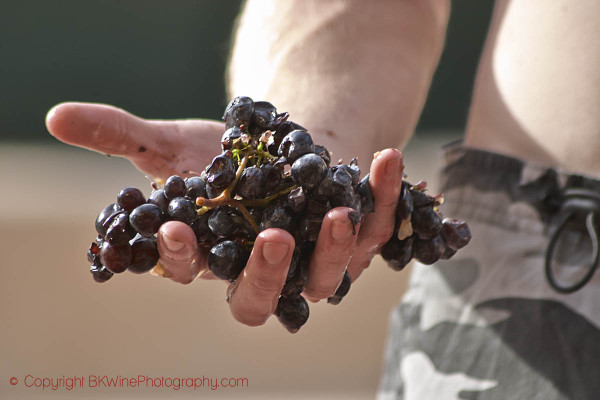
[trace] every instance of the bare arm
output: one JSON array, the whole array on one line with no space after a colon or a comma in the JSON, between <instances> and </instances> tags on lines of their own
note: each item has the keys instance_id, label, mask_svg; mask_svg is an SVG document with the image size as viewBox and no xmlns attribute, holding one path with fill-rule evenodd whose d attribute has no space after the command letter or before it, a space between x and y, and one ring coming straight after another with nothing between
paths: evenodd
<instances>
[{"instance_id":1,"label":"bare arm","mask_svg":"<svg viewBox=\"0 0 600 400\"><path fill-rule=\"evenodd\" d=\"M364 169L368 166L374 152L386 147L404 146L412 134L419 116L443 46L450 6L448 0L380 0L376 1L262 0L248 0L240 17L233 50L228 71L228 89L230 97L242 95L270 101L282 111L290 112L292 120L308 128L319 143L334 151L334 159L358 156Z\"/></svg>"}]
</instances>

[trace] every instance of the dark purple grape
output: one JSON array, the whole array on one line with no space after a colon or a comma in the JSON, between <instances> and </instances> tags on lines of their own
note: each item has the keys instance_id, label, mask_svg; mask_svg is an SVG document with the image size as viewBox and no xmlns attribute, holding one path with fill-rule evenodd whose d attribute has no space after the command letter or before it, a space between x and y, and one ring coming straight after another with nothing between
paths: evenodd
<instances>
[{"instance_id":1,"label":"dark purple grape","mask_svg":"<svg viewBox=\"0 0 600 400\"><path fill-rule=\"evenodd\" d=\"M282 183L283 179L283 168L276 167L272 164L264 163L259 167L263 176L264 193L267 193L275 189Z\"/></svg>"},{"instance_id":2,"label":"dark purple grape","mask_svg":"<svg viewBox=\"0 0 600 400\"><path fill-rule=\"evenodd\" d=\"M330 210L331 206L329 202L327 197L320 196L315 194L307 195L307 201L306 210L307 214L311 215L320 216L324 216L326 212Z\"/></svg>"},{"instance_id":3,"label":"dark purple grape","mask_svg":"<svg viewBox=\"0 0 600 400\"><path fill-rule=\"evenodd\" d=\"M443 228L441 233L443 237L448 248L453 250L457 250L467 245L471 239L471 235L470 230L466 222L456 219L448 218L444 218L442 222Z\"/></svg>"},{"instance_id":4,"label":"dark purple grape","mask_svg":"<svg viewBox=\"0 0 600 400\"><path fill-rule=\"evenodd\" d=\"M235 140L240 138L243 132L242 131L239 127L235 126L233 126L225 131L221 139L221 145L223 150L229 150L233 148L233 143Z\"/></svg>"},{"instance_id":5,"label":"dark purple grape","mask_svg":"<svg viewBox=\"0 0 600 400\"><path fill-rule=\"evenodd\" d=\"M278 202L271 205L264 209L259 229L261 231L271 228L276 228L285 230L293 234L295 225L295 219L286 203L282 202Z\"/></svg>"},{"instance_id":6,"label":"dark purple grape","mask_svg":"<svg viewBox=\"0 0 600 400\"><path fill-rule=\"evenodd\" d=\"M205 213L197 218L191 225L191 227L195 234L196 238L198 242L207 242L217 237L213 234L208 225L208 221L211 214L209 213Z\"/></svg>"},{"instance_id":7,"label":"dark purple grape","mask_svg":"<svg viewBox=\"0 0 600 400\"><path fill-rule=\"evenodd\" d=\"M226 206L217 208L213 211L208 219L208 226L213 234L220 237L229 237L234 235L240 228L241 219L243 218L238 212L231 208Z\"/></svg>"},{"instance_id":8,"label":"dark purple grape","mask_svg":"<svg viewBox=\"0 0 600 400\"><path fill-rule=\"evenodd\" d=\"M330 166L331 162L331 154L327 149L327 148L321 145L315 145L314 148L314 153L320 156L325 162L328 168Z\"/></svg>"},{"instance_id":9,"label":"dark purple grape","mask_svg":"<svg viewBox=\"0 0 600 400\"><path fill-rule=\"evenodd\" d=\"M117 197L117 204L124 210L130 212L139 205L144 204L146 200L143 194L139 189L131 187L126 187L120 191Z\"/></svg>"},{"instance_id":10,"label":"dark purple grape","mask_svg":"<svg viewBox=\"0 0 600 400\"><path fill-rule=\"evenodd\" d=\"M248 130L251 135L255 135L267 130L276 130L288 117L288 113L277 114L277 110L271 103L264 101L254 102L254 111L249 125Z\"/></svg>"},{"instance_id":11,"label":"dark purple grape","mask_svg":"<svg viewBox=\"0 0 600 400\"><path fill-rule=\"evenodd\" d=\"M250 123L254 109L254 102L250 97L242 96L238 96L231 101L227 106L222 118L226 124L226 128L230 128L235 126L246 125Z\"/></svg>"},{"instance_id":12,"label":"dark purple grape","mask_svg":"<svg viewBox=\"0 0 600 400\"><path fill-rule=\"evenodd\" d=\"M180 221L188 225L191 225L197 217L196 208L195 203L189 199L184 197L179 197L172 200L169 204L167 213L170 219L173 220Z\"/></svg>"},{"instance_id":13,"label":"dark purple grape","mask_svg":"<svg viewBox=\"0 0 600 400\"><path fill-rule=\"evenodd\" d=\"M291 333L295 333L307 322L309 315L309 308L305 299L299 295L294 295L290 296L281 296L279 299L275 314L282 325Z\"/></svg>"},{"instance_id":14,"label":"dark purple grape","mask_svg":"<svg viewBox=\"0 0 600 400\"><path fill-rule=\"evenodd\" d=\"M111 273L122 273L128 268L132 260L132 250L130 245L128 242L124 244L112 244L108 242L105 242L102 247L101 252L101 262Z\"/></svg>"},{"instance_id":15,"label":"dark purple grape","mask_svg":"<svg viewBox=\"0 0 600 400\"><path fill-rule=\"evenodd\" d=\"M370 174L366 174L360 181L356 188L356 192L360 197L361 208L361 212L364 214L375 212L374 203L374 198L372 194L370 186L369 181Z\"/></svg>"},{"instance_id":16,"label":"dark purple grape","mask_svg":"<svg viewBox=\"0 0 600 400\"><path fill-rule=\"evenodd\" d=\"M113 203L104 208L99 214L96 219L95 224L95 228L98 234L103 237L106 235L106 230L108 229L109 225L107 222L110 217L120 210L118 205L115 203Z\"/></svg>"},{"instance_id":17,"label":"dark purple grape","mask_svg":"<svg viewBox=\"0 0 600 400\"><path fill-rule=\"evenodd\" d=\"M131 243L132 255L131 263L128 269L131 273L140 274L150 271L157 263L159 259L159 253L155 239L140 237L135 238Z\"/></svg>"},{"instance_id":18,"label":"dark purple grape","mask_svg":"<svg viewBox=\"0 0 600 400\"><path fill-rule=\"evenodd\" d=\"M225 240L212 247L209 253L208 260L208 264L210 269L216 277L233 282L238 276L245 266L247 259L245 252L240 245L235 242L229 240Z\"/></svg>"},{"instance_id":19,"label":"dark purple grape","mask_svg":"<svg viewBox=\"0 0 600 400\"><path fill-rule=\"evenodd\" d=\"M343 277L342 281L333 296L329 297L326 301L330 304L336 305L340 303L344 296L346 296L350 289L351 285L351 278L347 270L346 270Z\"/></svg>"},{"instance_id":20,"label":"dark purple grape","mask_svg":"<svg viewBox=\"0 0 600 400\"><path fill-rule=\"evenodd\" d=\"M317 240L319 234L323 219L321 215L308 215L301 220L298 227L298 233L300 238L304 241L311 241L313 242Z\"/></svg>"},{"instance_id":21,"label":"dark purple grape","mask_svg":"<svg viewBox=\"0 0 600 400\"><path fill-rule=\"evenodd\" d=\"M302 187L297 187L299 188L294 189L289 193L287 197L288 203L293 211L297 213L301 211L304 207L306 203L306 196L304 191Z\"/></svg>"},{"instance_id":22,"label":"dark purple grape","mask_svg":"<svg viewBox=\"0 0 600 400\"><path fill-rule=\"evenodd\" d=\"M410 189L411 184L403 180L399 198L396 210L396 215L401 219L407 219L412 212L414 208L413 201Z\"/></svg>"},{"instance_id":23,"label":"dark purple grape","mask_svg":"<svg viewBox=\"0 0 600 400\"><path fill-rule=\"evenodd\" d=\"M413 242L414 240L412 236L400 241L395 234L390 239L381 249L381 256L387 263L389 267L396 271L400 271L406 267L413 258Z\"/></svg>"},{"instance_id":24,"label":"dark purple grape","mask_svg":"<svg viewBox=\"0 0 600 400\"><path fill-rule=\"evenodd\" d=\"M98 282L99 283L103 283L109 280L114 274L105 267L104 266L100 264L101 265L92 265L90 269L90 271L93 277L94 281Z\"/></svg>"},{"instance_id":25,"label":"dark purple grape","mask_svg":"<svg viewBox=\"0 0 600 400\"><path fill-rule=\"evenodd\" d=\"M164 214L159 206L149 203L141 205L133 210L129 216L129 221L132 227L142 236L149 237L157 233L165 218Z\"/></svg>"},{"instance_id":26,"label":"dark purple grape","mask_svg":"<svg viewBox=\"0 0 600 400\"><path fill-rule=\"evenodd\" d=\"M164 194L167 199L172 200L176 198L185 196L186 190L186 185L184 180L180 176L174 175L169 177L165 183L164 188Z\"/></svg>"},{"instance_id":27,"label":"dark purple grape","mask_svg":"<svg viewBox=\"0 0 600 400\"><path fill-rule=\"evenodd\" d=\"M262 198L264 196L265 182L264 176L261 169L255 166L251 166L244 169L234 191L243 198L254 199Z\"/></svg>"},{"instance_id":28,"label":"dark purple grape","mask_svg":"<svg viewBox=\"0 0 600 400\"><path fill-rule=\"evenodd\" d=\"M230 158L225 155L219 155L213 159L211 163L206 170L206 179L208 184L215 188L225 188L235 180L235 170L233 162Z\"/></svg>"},{"instance_id":29,"label":"dark purple grape","mask_svg":"<svg viewBox=\"0 0 600 400\"><path fill-rule=\"evenodd\" d=\"M197 197L202 197L207 198L206 187L206 183L201 177L196 176L185 179L186 189L185 197L190 198L194 203Z\"/></svg>"},{"instance_id":30,"label":"dark purple grape","mask_svg":"<svg viewBox=\"0 0 600 400\"><path fill-rule=\"evenodd\" d=\"M280 124L276 130L273 135L273 141L268 147L269 153L273 155L273 156L277 156L279 147L284 137L289 133L295 130L307 130L300 125L290 121L285 121Z\"/></svg>"},{"instance_id":31,"label":"dark purple grape","mask_svg":"<svg viewBox=\"0 0 600 400\"><path fill-rule=\"evenodd\" d=\"M418 234L420 239L428 239L438 234L442 228L442 223L439 214L433 209L433 205L416 208L415 206L411 215L411 223L414 232Z\"/></svg>"},{"instance_id":32,"label":"dark purple grape","mask_svg":"<svg viewBox=\"0 0 600 400\"><path fill-rule=\"evenodd\" d=\"M293 164L297 159L306 154L310 153L314 153L315 147L310 134L304 130L294 130L284 137L279 148L278 153L279 156L285 157L288 163ZM327 167L323 160L326 169Z\"/></svg>"},{"instance_id":33,"label":"dark purple grape","mask_svg":"<svg viewBox=\"0 0 600 400\"><path fill-rule=\"evenodd\" d=\"M360 198L355 196L356 195L352 186L345 187L339 186L335 188L333 195L329 197L329 201L332 207L351 207L355 206L360 207Z\"/></svg>"},{"instance_id":34,"label":"dark purple grape","mask_svg":"<svg viewBox=\"0 0 600 400\"><path fill-rule=\"evenodd\" d=\"M321 157L313 153L303 155L292 164L291 173L295 182L308 190L312 189L318 186L321 181L325 176L327 171L327 166Z\"/></svg>"},{"instance_id":35,"label":"dark purple grape","mask_svg":"<svg viewBox=\"0 0 600 400\"><path fill-rule=\"evenodd\" d=\"M108 219L106 222L109 224L105 237L107 241L113 244L122 244L126 243L135 236L136 232L130 224L129 219L129 212L125 211L119 211Z\"/></svg>"},{"instance_id":36,"label":"dark purple grape","mask_svg":"<svg viewBox=\"0 0 600 400\"><path fill-rule=\"evenodd\" d=\"M164 191L163 189L159 189L152 192L148 199L148 203L157 205L161 210L162 211L166 213L170 200L165 196Z\"/></svg>"},{"instance_id":37,"label":"dark purple grape","mask_svg":"<svg viewBox=\"0 0 600 400\"><path fill-rule=\"evenodd\" d=\"M355 186L356 185L358 184L360 177L360 169L357 164L356 165L355 159L353 159L351 165L347 165L343 164L337 166L337 169L343 170L347 172L351 177L351 184Z\"/></svg>"},{"instance_id":38,"label":"dark purple grape","mask_svg":"<svg viewBox=\"0 0 600 400\"><path fill-rule=\"evenodd\" d=\"M419 208L423 207L432 206L435 204L435 200L424 192L420 190L410 189L410 192L414 208Z\"/></svg>"},{"instance_id":39,"label":"dark purple grape","mask_svg":"<svg viewBox=\"0 0 600 400\"><path fill-rule=\"evenodd\" d=\"M413 246L414 246L414 258L420 262L424 264L428 265L432 264L436 262L440 259L444 246L443 240L439 234L430 239L423 239L415 238Z\"/></svg>"}]
</instances>

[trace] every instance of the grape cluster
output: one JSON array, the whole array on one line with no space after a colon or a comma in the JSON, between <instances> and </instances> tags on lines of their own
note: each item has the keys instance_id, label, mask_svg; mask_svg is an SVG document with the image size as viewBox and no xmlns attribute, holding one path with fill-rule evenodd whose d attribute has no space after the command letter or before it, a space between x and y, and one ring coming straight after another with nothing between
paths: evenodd
<instances>
[{"instance_id":1,"label":"grape cluster","mask_svg":"<svg viewBox=\"0 0 600 400\"><path fill-rule=\"evenodd\" d=\"M425 193L426 183L420 180L415 186L404 180L396 209L396 217L394 233L387 243L381 249L381 256L393 270L400 271L414 258L420 262L429 265L441 260L446 260L450 258L461 248L467 245L471 238L471 234L467 224L460 220L443 217L438 208L443 203L443 196L430 196Z\"/></svg>"},{"instance_id":2,"label":"grape cluster","mask_svg":"<svg viewBox=\"0 0 600 400\"><path fill-rule=\"evenodd\" d=\"M369 183L369 174L361 179L357 160L353 159L349 164L332 163L331 154L325 147L314 144L311 135L301 126L288 120L288 113L279 113L271 103L237 96L226 108L223 118L227 127L221 139L222 153L216 156L200 175L185 178L175 175L167 179L161 189L155 182L151 194L147 200L139 189L127 187L118 194L117 201L101 211L96 220L97 239L88 250L92 276L98 282L105 282L115 274L128 270L134 273L143 273L153 269L159 258L156 235L161 225L167 221L181 221L191 227L200 246L208 251L208 265L214 275L230 282L235 281L247 263L256 235L268 228L281 228L293 236L296 244L286 280L275 313L280 322L291 332L296 332L309 318L309 306L302 295L307 279L308 265L325 214L333 207L347 207L351 209L347 215L353 226L360 223L364 214L374 212L374 202ZM392 268L400 270L414 257L426 263L452 256L457 249L465 245L470 237L466 224L460 221L442 220L437 207L441 200L424 194L424 185L413 186L404 181L398 207L395 234L382 249L382 254ZM328 302L337 305L351 288L350 275L346 272L340 286Z\"/></svg>"}]
</instances>

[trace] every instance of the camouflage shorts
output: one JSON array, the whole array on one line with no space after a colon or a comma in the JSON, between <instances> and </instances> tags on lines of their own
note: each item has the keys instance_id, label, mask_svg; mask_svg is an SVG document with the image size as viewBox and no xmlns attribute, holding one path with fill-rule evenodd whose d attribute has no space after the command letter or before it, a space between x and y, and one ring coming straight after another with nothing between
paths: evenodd
<instances>
[{"instance_id":1,"label":"camouflage shorts","mask_svg":"<svg viewBox=\"0 0 600 400\"><path fill-rule=\"evenodd\" d=\"M598 259L598 225L596 215L600 216L600 181L526 164L517 159L455 145L446 151L447 165L442 174L442 186L446 199L442 210L445 215L464 219L470 224L473 240L449 261L441 261L431 266L415 264L409 288L401 303L392 313L383 375L378 395L379 399L429 400L460 399L600 399L600 272L596 274L580 289L572 293L561 293L551 287L545 271L546 260L558 284L566 287L581 279Z\"/></svg>"}]
</instances>

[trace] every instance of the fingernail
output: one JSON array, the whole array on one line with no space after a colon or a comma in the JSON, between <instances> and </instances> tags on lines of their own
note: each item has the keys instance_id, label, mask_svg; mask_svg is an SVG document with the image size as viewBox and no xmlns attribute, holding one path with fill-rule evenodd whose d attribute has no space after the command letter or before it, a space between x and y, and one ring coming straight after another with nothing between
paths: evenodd
<instances>
[{"instance_id":1,"label":"fingernail","mask_svg":"<svg viewBox=\"0 0 600 400\"><path fill-rule=\"evenodd\" d=\"M339 220L334 220L332 224L331 231L331 235L334 242L342 243L348 241L353 234L352 229L351 223L349 219L345 219L341 221Z\"/></svg>"},{"instance_id":2,"label":"fingernail","mask_svg":"<svg viewBox=\"0 0 600 400\"><path fill-rule=\"evenodd\" d=\"M183 250L185 246L185 243L176 240L170 237L166 234L162 235L163 242L167 250L171 252L179 252Z\"/></svg>"},{"instance_id":3,"label":"fingernail","mask_svg":"<svg viewBox=\"0 0 600 400\"><path fill-rule=\"evenodd\" d=\"M272 266L278 266L283 260L289 252L289 245L284 243L267 242L263 246L262 251L263 257L267 263Z\"/></svg>"},{"instance_id":4,"label":"fingernail","mask_svg":"<svg viewBox=\"0 0 600 400\"><path fill-rule=\"evenodd\" d=\"M400 173L401 161L402 160L401 156L398 152L393 159L389 160L386 162L385 171L388 176L395 176Z\"/></svg>"}]
</instances>

